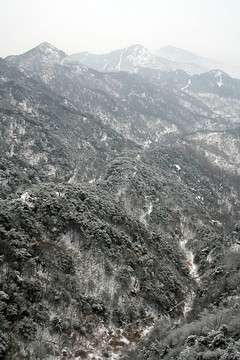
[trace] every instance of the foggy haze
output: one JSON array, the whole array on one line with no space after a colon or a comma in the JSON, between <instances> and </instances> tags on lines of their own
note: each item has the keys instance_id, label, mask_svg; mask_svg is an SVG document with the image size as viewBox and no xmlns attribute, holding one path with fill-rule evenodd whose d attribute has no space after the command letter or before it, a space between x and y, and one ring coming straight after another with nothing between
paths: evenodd
<instances>
[{"instance_id":1,"label":"foggy haze","mask_svg":"<svg viewBox=\"0 0 240 360\"><path fill-rule=\"evenodd\" d=\"M84 51L95 53L104 53L138 43L152 50L170 44L193 52L201 56L211 58L231 64L240 65L240 51L237 41L240 30L239 16L240 12L240 2L236 0L205 0L201 1L191 0L171 0L167 1L159 0L124 0L116 2L108 0L99 1L95 0L43 0L39 1L25 0L1 0L0 7L1 58L13 54L20 54L46 41L61 49L69 54Z\"/></svg>"}]
</instances>

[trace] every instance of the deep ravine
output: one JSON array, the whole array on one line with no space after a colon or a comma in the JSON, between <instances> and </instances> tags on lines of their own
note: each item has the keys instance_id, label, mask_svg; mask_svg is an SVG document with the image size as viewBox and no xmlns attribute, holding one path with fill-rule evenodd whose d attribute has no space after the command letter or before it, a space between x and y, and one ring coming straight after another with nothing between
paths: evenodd
<instances>
[{"instance_id":1,"label":"deep ravine","mask_svg":"<svg viewBox=\"0 0 240 360\"><path fill-rule=\"evenodd\" d=\"M198 272L198 267L194 262L194 255L192 251L188 248L187 247L187 243L189 239L185 236L180 242L180 246L186 258L186 263L188 267L190 275L193 281L194 281L199 284L201 281L201 279ZM193 308L193 303L196 296L194 289L191 289L186 296L185 301L184 299L183 316L185 317Z\"/></svg>"}]
</instances>

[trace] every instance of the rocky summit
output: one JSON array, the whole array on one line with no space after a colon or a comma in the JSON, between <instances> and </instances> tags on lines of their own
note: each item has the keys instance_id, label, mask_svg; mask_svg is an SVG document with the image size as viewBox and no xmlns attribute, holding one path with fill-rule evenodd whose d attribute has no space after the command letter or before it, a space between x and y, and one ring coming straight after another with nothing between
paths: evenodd
<instances>
[{"instance_id":1,"label":"rocky summit","mask_svg":"<svg viewBox=\"0 0 240 360\"><path fill-rule=\"evenodd\" d=\"M236 360L240 359L240 152L240 82L219 69L195 73L167 59L161 59L139 45L97 57L86 54L71 57L47 42L23 54L0 59L0 112L1 116L0 203L0 358L8 360L37 359L116 359Z\"/></svg>"}]
</instances>

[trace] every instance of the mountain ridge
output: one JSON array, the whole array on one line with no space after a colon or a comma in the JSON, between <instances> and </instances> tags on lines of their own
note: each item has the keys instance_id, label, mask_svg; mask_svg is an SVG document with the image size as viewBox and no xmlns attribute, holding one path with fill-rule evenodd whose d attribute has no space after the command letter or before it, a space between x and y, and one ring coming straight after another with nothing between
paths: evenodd
<instances>
[{"instance_id":1,"label":"mountain ridge","mask_svg":"<svg viewBox=\"0 0 240 360\"><path fill-rule=\"evenodd\" d=\"M139 66L148 66L164 70L176 70L181 69L191 74L203 73L214 69L219 68L230 74L231 76L240 79L239 67L212 59L197 55L192 52L178 48L172 45L168 45L156 50L148 50L149 57L148 60L153 59L152 65L149 61L144 62L139 61ZM133 49L138 46L142 47L146 50L142 45L132 45L120 50L115 50L105 54L94 54L86 52L75 53L71 55L72 58L85 64L86 66L91 67L99 71L135 71L134 64L128 61L119 68L119 63L121 64L120 60L124 54L128 49ZM110 63L113 56L114 62Z\"/></svg>"},{"instance_id":2,"label":"mountain ridge","mask_svg":"<svg viewBox=\"0 0 240 360\"><path fill-rule=\"evenodd\" d=\"M192 52L185 50L179 48L172 45L168 45L154 51L157 55L164 58L169 60L182 62L187 63L194 63L207 69L211 70L219 67L221 68L222 63L219 62L215 60L210 59L197 55Z\"/></svg>"},{"instance_id":3,"label":"mountain ridge","mask_svg":"<svg viewBox=\"0 0 240 360\"><path fill-rule=\"evenodd\" d=\"M99 71L128 71L132 72L136 71L136 67L149 67L158 69L166 71L175 70L178 68L188 71L191 73L202 72L207 71L203 67L189 64L185 65L180 63L167 60L162 57L157 56L152 52L147 49L141 45L135 44L120 50L116 50L106 54L97 55L93 54L86 53L78 53L71 55L73 59L83 63L87 66L95 69Z\"/></svg>"},{"instance_id":4,"label":"mountain ridge","mask_svg":"<svg viewBox=\"0 0 240 360\"><path fill-rule=\"evenodd\" d=\"M27 53L7 60L13 64L18 66L29 75L35 77L36 80L42 81L61 96L71 99L77 107L83 111L91 113L95 116L100 116L104 122L111 126L116 130L127 136L131 133L131 140L140 143L147 142L151 140L149 136L153 136L156 121L167 132L172 133L175 131L184 132L184 122L192 117L192 107L187 106L193 101L188 96L194 96L197 101L202 101L199 104L200 108L205 108L204 112L204 118L207 114L211 122L216 122L216 115L213 120L213 117L210 104L205 105L206 99L199 97L196 91L189 93L188 82L191 81L191 76L184 74L186 79L179 90L185 90L176 94L177 82L172 89L168 88L169 78L176 75L176 80L179 81L177 73L171 72L165 72L155 69L140 68L136 74L112 73L100 73L90 69L72 60L67 56L60 60L55 55L54 62L49 62L48 55L38 62L38 68L36 69L35 63ZM128 132L128 117L134 124L135 132ZM200 123L205 120L201 116L201 111L196 110L194 115L196 120L198 118ZM224 85L219 93L218 85L215 90L211 88L211 92L217 90L217 95L222 97ZM172 107L179 107L179 110L174 109L168 112L162 109L167 106ZM142 125L145 129L140 129L138 123L138 118L142 118ZM226 100L227 111L231 114L232 111ZM164 85L164 76L167 76L167 86ZM177 112L179 112L178 119L174 119ZM196 76L196 79L202 79L201 76ZM218 113L219 120L225 123L225 120L221 120ZM203 75L207 80L209 75ZM195 126L195 120L193 120L193 126ZM184 112L186 115L179 115ZM154 73L154 78L150 75ZM151 113L151 117L146 115ZM189 126L189 120L186 125ZM94 97L95 101L91 101Z\"/></svg>"}]
</instances>

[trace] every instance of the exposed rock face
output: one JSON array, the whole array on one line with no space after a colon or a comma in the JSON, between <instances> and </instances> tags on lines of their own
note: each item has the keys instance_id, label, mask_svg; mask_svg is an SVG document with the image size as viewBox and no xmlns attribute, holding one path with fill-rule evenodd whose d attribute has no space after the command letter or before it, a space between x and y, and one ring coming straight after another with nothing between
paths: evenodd
<instances>
[{"instance_id":1,"label":"exposed rock face","mask_svg":"<svg viewBox=\"0 0 240 360\"><path fill-rule=\"evenodd\" d=\"M99 73L76 62L50 44L45 43L25 54L0 61L1 131L2 139L1 144L0 285L0 358L10 359L97 358L163 358L189 359L212 352L216 359L233 354L237 358L239 335L236 324L239 317L236 305L239 301L239 215L240 211L239 174L240 127L239 120L239 82L220 71L213 71L193 77L182 71L164 72L157 69L138 68L135 73ZM227 323L225 328L219 319L218 315ZM227 320L231 313L232 325ZM181 340L174 342L173 335ZM208 314L212 322L206 322ZM207 313L199 315L204 308Z\"/></svg>"}]
</instances>

